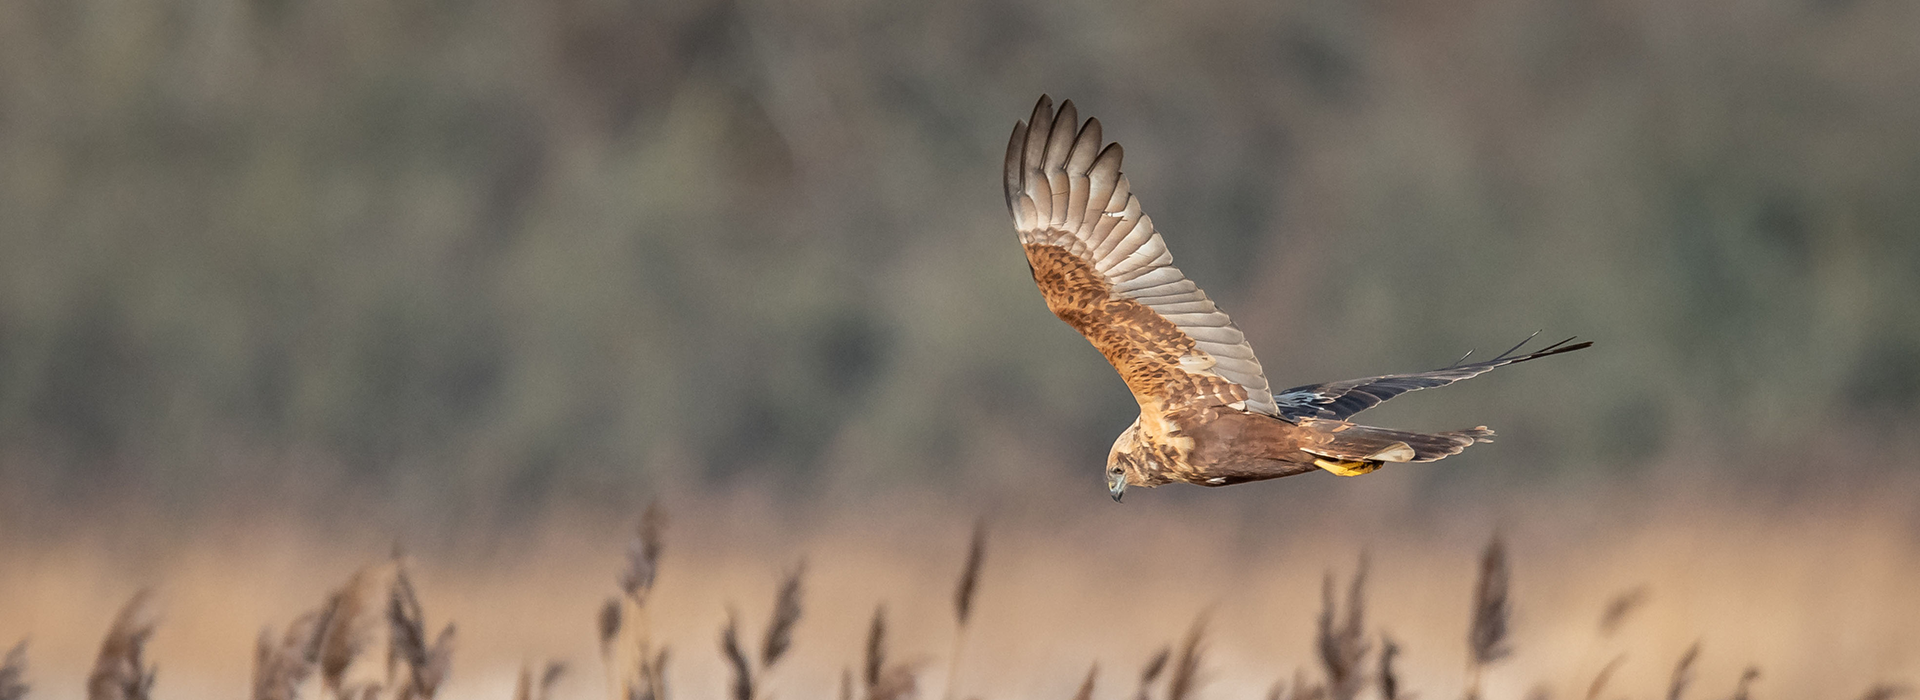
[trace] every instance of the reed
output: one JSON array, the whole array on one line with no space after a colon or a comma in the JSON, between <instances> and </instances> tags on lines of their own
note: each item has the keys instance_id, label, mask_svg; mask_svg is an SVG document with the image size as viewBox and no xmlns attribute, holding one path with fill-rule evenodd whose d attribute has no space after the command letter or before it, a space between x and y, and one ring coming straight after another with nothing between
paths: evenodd
<instances>
[{"instance_id":1,"label":"reed","mask_svg":"<svg viewBox=\"0 0 1920 700\"><path fill-rule=\"evenodd\" d=\"M374 649L385 650L391 646L392 625L387 616L394 582L401 564L397 559L382 564L365 567L355 572L343 586L331 593L324 606L333 610L323 631L319 664L323 686L333 696L356 698L378 693L390 683L393 666L382 659L376 663L368 652Z\"/></svg>"},{"instance_id":2,"label":"reed","mask_svg":"<svg viewBox=\"0 0 1920 700\"><path fill-rule=\"evenodd\" d=\"M1680 700L1692 679L1693 667L1701 651L1701 644L1696 641L1683 654L1677 662L1670 677L1667 696L1667 700Z\"/></svg>"},{"instance_id":3,"label":"reed","mask_svg":"<svg viewBox=\"0 0 1920 700\"><path fill-rule=\"evenodd\" d=\"M867 695L871 698L875 693L875 688L879 685L886 666L886 624L885 605L877 606L869 627L869 631L866 639L863 680Z\"/></svg>"},{"instance_id":4,"label":"reed","mask_svg":"<svg viewBox=\"0 0 1920 700\"><path fill-rule=\"evenodd\" d=\"M1164 670L1172 653L1172 647L1163 647L1151 656L1141 672L1139 685L1135 697L1139 700L1148 700L1150 696L1150 688Z\"/></svg>"},{"instance_id":5,"label":"reed","mask_svg":"<svg viewBox=\"0 0 1920 700\"><path fill-rule=\"evenodd\" d=\"M951 652L948 659L946 681L943 689L945 700L952 700L955 694L957 674L964 647L975 596L977 592L984 560L987 534L985 520L975 522L967 556L957 583L954 596L956 625Z\"/></svg>"},{"instance_id":6,"label":"reed","mask_svg":"<svg viewBox=\"0 0 1920 700\"><path fill-rule=\"evenodd\" d=\"M1585 700L1598 700L1614 673L1623 665L1627 658L1624 653L1616 656L1603 666L1590 683L1584 696Z\"/></svg>"},{"instance_id":7,"label":"reed","mask_svg":"<svg viewBox=\"0 0 1920 700\"><path fill-rule=\"evenodd\" d=\"M537 680L532 673L531 668L523 665L518 678L514 696L514 700L552 700L554 687L565 674L566 668L565 664L557 661L548 661Z\"/></svg>"},{"instance_id":8,"label":"reed","mask_svg":"<svg viewBox=\"0 0 1920 700\"><path fill-rule=\"evenodd\" d=\"M761 662L764 669L772 669L791 647L794 630L802 616L802 582L806 567L802 561L785 575L777 593L772 615L763 641Z\"/></svg>"},{"instance_id":9,"label":"reed","mask_svg":"<svg viewBox=\"0 0 1920 700\"><path fill-rule=\"evenodd\" d=\"M1368 569L1368 558L1363 554L1349 583L1344 615L1335 597L1335 574L1329 570L1323 579L1321 614L1318 619L1316 642L1320 660L1326 675L1326 690L1333 700L1353 700L1366 685L1362 669L1370 648L1365 631L1365 613L1364 590Z\"/></svg>"},{"instance_id":10,"label":"reed","mask_svg":"<svg viewBox=\"0 0 1920 700\"><path fill-rule=\"evenodd\" d=\"M1643 585L1621 593L1612 598L1604 608L1598 624L1599 635L1604 638L1612 637L1631 615L1645 605L1652 598L1649 589Z\"/></svg>"},{"instance_id":11,"label":"reed","mask_svg":"<svg viewBox=\"0 0 1920 700\"><path fill-rule=\"evenodd\" d=\"M1326 685L1310 681L1303 670L1296 668L1290 681L1283 679L1275 682L1270 688L1267 696L1268 700L1324 700L1328 697Z\"/></svg>"},{"instance_id":12,"label":"reed","mask_svg":"<svg viewBox=\"0 0 1920 700\"><path fill-rule=\"evenodd\" d=\"M1168 684L1167 700L1190 700L1194 697L1201 679L1201 667L1205 652L1206 618L1203 616L1195 620L1181 644Z\"/></svg>"},{"instance_id":13,"label":"reed","mask_svg":"<svg viewBox=\"0 0 1920 700\"><path fill-rule=\"evenodd\" d=\"M1730 700L1751 700L1751 687L1760 675L1758 668L1750 666L1743 671Z\"/></svg>"},{"instance_id":14,"label":"reed","mask_svg":"<svg viewBox=\"0 0 1920 700\"><path fill-rule=\"evenodd\" d=\"M726 623L722 630L720 643L722 652L733 675L730 696L734 700L752 700L755 695L755 690L752 665L739 644L737 614L729 609Z\"/></svg>"},{"instance_id":15,"label":"reed","mask_svg":"<svg viewBox=\"0 0 1920 700\"><path fill-rule=\"evenodd\" d=\"M144 660L144 650L157 625L157 612L153 605L151 590L140 590L119 611L103 642L87 686L89 700L149 700L157 671Z\"/></svg>"},{"instance_id":16,"label":"reed","mask_svg":"<svg viewBox=\"0 0 1920 700\"><path fill-rule=\"evenodd\" d=\"M1465 696L1468 700L1477 700L1480 696L1482 676L1486 667L1508 656L1512 652L1507 640L1511 608L1509 598L1509 573L1504 543L1496 532L1490 539L1482 555L1472 604L1471 621L1468 637L1468 678Z\"/></svg>"},{"instance_id":17,"label":"reed","mask_svg":"<svg viewBox=\"0 0 1920 700\"><path fill-rule=\"evenodd\" d=\"M433 700L451 675L456 629L450 622L431 636L419 593L405 560L397 558L357 570L317 607L295 616L283 629L263 628L256 642L250 700L298 700L304 695L331 700ZM1374 683L1382 700L1411 698L1396 668L1403 645L1385 632L1368 635L1365 592L1371 564L1363 552L1342 596L1337 573L1328 571L1322 581L1322 605L1315 629L1315 650L1324 678L1314 679L1301 669L1269 686L1267 700L1357 700ZM609 700L667 700L667 647L652 638L647 617L663 551L664 513L650 506L628 547L627 562L618 576L619 592L601 611L597 626L601 652L608 664ZM793 653L804 612L806 562L787 568L777 586L768 624L756 647L747 645L738 611L728 605L718 649L731 674L729 700L771 700L767 678ZM120 609L104 639L86 690L89 700L150 700L156 674L144 651L158 624L152 594L141 590ZM1469 631L1469 673L1461 688L1464 698L1479 698L1482 669L1511 655L1509 566L1504 542L1495 534L1479 557ZM843 667L836 696L842 700L904 700L919 694L919 663L897 661L890 653L888 608L877 604L867 631L861 665ZM1208 615L1200 615L1177 644L1157 648L1141 668L1134 700L1199 700L1206 675ZM976 523L953 599L957 638L965 633L976 606L985 557L985 527ZM513 688L513 700L552 700L566 666L550 661L537 673L523 665ZM1596 637L1609 638L1651 597L1644 586L1613 597L1602 611ZM0 659L0 700L27 700L25 640ZM1681 700L1692 686L1702 647L1697 641L1680 656L1668 679L1666 700ZM1585 688L1584 700L1601 700L1628 655L1619 653L1599 669ZM1912 694L1908 686L1884 682L1868 688L1862 700L1892 700ZM1749 700L1760 671L1748 666L1737 682L1731 700ZM1100 666L1091 663L1073 700L1094 700ZM953 679L962 646L958 642L948 664L947 700L957 693ZM1535 684L1524 698L1549 700L1547 684ZM1377 642L1379 654L1367 664Z\"/></svg>"},{"instance_id":18,"label":"reed","mask_svg":"<svg viewBox=\"0 0 1920 700\"><path fill-rule=\"evenodd\" d=\"M455 627L451 622L443 628L430 645L427 640L424 612L404 567L396 570L394 586L390 589L388 619L393 629L389 660L396 656L404 662L405 679L400 681L390 681L389 686L399 688L399 700L428 700L435 697L450 672L455 636Z\"/></svg>"},{"instance_id":19,"label":"reed","mask_svg":"<svg viewBox=\"0 0 1920 700\"><path fill-rule=\"evenodd\" d=\"M1095 682L1098 674L1099 666L1096 661L1091 666L1083 681L1074 696L1074 700L1092 700L1093 695L1095 688Z\"/></svg>"},{"instance_id":20,"label":"reed","mask_svg":"<svg viewBox=\"0 0 1920 700\"><path fill-rule=\"evenodd\" d=\"M757 682L764 679L791 647L794 630L802 615L802 584L805 568L804 561L785 574L777 592L772 614L761 647L760 666L757 674L754 668L753 660L739 642L738 613L729 606L726 623L721 632L721 652L733 675L731 698L735 700L753 700L761 694L757 690Z\"/></svg>"},{"instance_id":21,"label":"reed","mask_svg":"<svg viewBox=\"0 0 1920 700\"><path fill-rule=\"evenodd\" d=\"M251 699L256 700L297 700L317 671L321 694L342 700L433 700L450 675L455 645L455 626L449 622L437 635L428 636L425 612L403 559L396 558L355 571L346 584L329 594L320 607L297 616L276 639L270 627L263 630L256 643Z\"/></svg>"},{"instance_id":22,"label":"reed","mask_svg":"<svg viewBox=\"0 0 1920 700\"><path fill-rule=\"evenodd\" d=\"M26 640L21 640L0 661L0 700L24 700L30 688L25 681L25 674L27 662L26 652L27 646Z\"/></svg>"},{"instance_id":23,"label":"reed","mask_svg":"<svg viewBox=\"0 0 1920 700\"><path fill-rule=\"evenodd\" d=\"M663 644L656 649L652 639L648 613L652 589L659 571L667 522L665 510L655 501L645 509L632 539L628 541L626 565L617 577L619 593L604 604L597 620L602 658L606 670L609 697L613 700L665 700L669 697L667 679L668 647Z\"/></svg>"},{"instance_id":24,"label":"reed","mask_svg":"<svg viewBox=\"0 0 1920 700\"><path fill-rule=\"evenodd\" d=\"M1381 697L1385 700L1400 700L1399 681L1393 665L1394 660L1400 652L1400 645L1389 636L1382 632L1378 672L1378 681Z\"/></svg>"},{"instance_id":25,"label":"reed","mask_svg":"<svg viewBox=\"0 0 1920 700\"><path fill-rule=\"evenodd\" d=\"M252 700L296 700L300 688L318 669L325 634L338 607L336 599L331 599L320 608L298 616L276 640L271 626L263 628L257 642L251 696Z\"/></svg>"}]
</instances>

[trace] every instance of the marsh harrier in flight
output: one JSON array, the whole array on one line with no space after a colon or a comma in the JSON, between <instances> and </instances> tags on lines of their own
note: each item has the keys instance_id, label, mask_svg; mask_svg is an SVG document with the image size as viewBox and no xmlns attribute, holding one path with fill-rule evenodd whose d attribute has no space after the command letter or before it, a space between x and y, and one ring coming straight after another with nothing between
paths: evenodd
<instances>
[{"instance_id":1,"label":"marsh harrier in flight","mask_svg":"<svg viewBox=\"0 0 1920 700\"><path fill-rule=\"evenodd\" d=\"M1490 360L1418 373L1398 374L1303 386L1274 393L1246 337L1179 268L1121 172L1122 147L1103 143L1099 120L1080 122L1070 100L1055 115L1050 98L1041 97L1028 122L1015 124L1005 159L1005 196L1034 278L1052 312L1081 333L1115 366L1141 407L1141 416L1116 439L1107 461L1107 482L1116 502L1128 486L1152 487L1177 481L1216 487L1322 470L1346 477L1368 473L1389 462L1434 462L1493 436L1485 426L1436 434L1401 431L1349 423L1352 415L1408 391L1447 385L1507 365L1589 347L1569 340L1521 355L1518 346Z\"/></svg>"}]
</instances>

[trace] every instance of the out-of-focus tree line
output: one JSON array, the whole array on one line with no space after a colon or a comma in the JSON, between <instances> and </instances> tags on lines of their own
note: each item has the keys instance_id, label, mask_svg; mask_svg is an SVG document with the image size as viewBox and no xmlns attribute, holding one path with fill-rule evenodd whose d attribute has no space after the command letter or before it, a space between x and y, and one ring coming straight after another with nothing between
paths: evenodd
<instances>
[{"instance_id":1,"label":"out-of-focus tree line","mask_svg":"<svg viewBox=\"0 0 1920 700\"><path fill-rule=\"evenodd\" d=\"M1128 148L1127 172L1178 258L1253 338L1275 386L1441 366L1468 348L1494 353L1535 329L1598 340L1597 348L1396 402L1378 420L1435 430L1490 423L1506 436L1489 458L1553 470L1626 471L1685 442L1763 454L1847 421L1868 437L1912 430L1920 397L1920 4L1885 0L1312 0L1199 2L440 0L24 0L0 4L0 490L60 501L126 482L175 500L310 469L428 499L634 484L723 484L753 478L797 487L1018 479L1031 468L1090 475L1136 409L1097 353L1045 311L1014 242L998 187L1006 134L1042 91L1073 100Z\"/></svg>"}]
</instances>

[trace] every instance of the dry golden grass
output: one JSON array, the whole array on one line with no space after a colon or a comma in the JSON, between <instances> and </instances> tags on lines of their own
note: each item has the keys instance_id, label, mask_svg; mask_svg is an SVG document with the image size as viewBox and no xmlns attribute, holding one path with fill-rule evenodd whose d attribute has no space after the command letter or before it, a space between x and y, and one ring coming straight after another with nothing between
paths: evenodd
<instances>
[{"instance_id":1,"label":"dry golden grass","mask_svg":"<svg viewBox=\"0 0 1920 700\"><path fill-rule=\"evenodd\" d=\"M1920 575L1911 511L1892 495L1760 508L1704 506L1699 492L1672 490L1658 500L1623 495L1450 505L1443 518L1411 511L1376 524L1340 518L1341 513L1395 511L1390 482L1266 491L1283 510L1234 511L1219 500L1174 497L1119 505L1003 504L995 513L991 552L973 516L930 497L900 495L867 508L785 513L750 495L681 499L674 531L659 514L630 518L625 525L561 514L513 535L438 538L408 559L380 560L394 535L379 528L323 532L288 524L202 524L157 536L153 528L77 531L57 542L0 538L0 639L32 638L34 665L0 665L0 693L31 680L33 698L1896 698L1920 673ZM431 637L428 620L457 621L462 645L453 652L451 626ZM1332 571L1368 552L1344 587ZM620 560L632 518L646 523Z\"/></svg>"}]
</instances>

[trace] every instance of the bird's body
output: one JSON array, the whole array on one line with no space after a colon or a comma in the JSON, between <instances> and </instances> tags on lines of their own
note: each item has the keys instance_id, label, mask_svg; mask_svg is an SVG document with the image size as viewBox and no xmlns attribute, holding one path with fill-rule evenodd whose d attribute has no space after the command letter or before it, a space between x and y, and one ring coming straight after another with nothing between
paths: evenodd
<instances>
[{"instance_id":1,"label":"bird's body","mask_svg":"<svg viewBox=\"0 0 1920 700\"><path fill-rule=\"evenodd\" d=\"M1441 433L1413 433L1353 424L1345 418L1405 391L1444 385L1508 364L1587 347L1560 343L1536 352L1427 372L1304 386L1274 395L1246 338L1195 284L1175 268L1163 242L1120 172L1121 147L1103 143L1097 119L1081 125L1070 101L1055 116L1048 98L1042 97L1029 122L1017 124L1007 150L1005 192L1035 281L1052 312L1086 337L1117 370L1141 407L1140 418L1117 438L1108 460L1108 485L1116 500L1128 485L1150 487L1175 482L1217 486L1281 477L1322 469L1348 476L1370 472L1386 462L1434 461L1492 436L1485 427Z\"/></svg>"}]
</instances>

